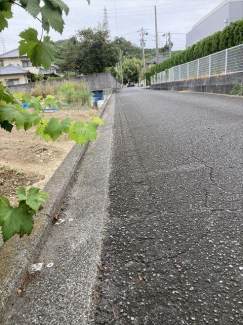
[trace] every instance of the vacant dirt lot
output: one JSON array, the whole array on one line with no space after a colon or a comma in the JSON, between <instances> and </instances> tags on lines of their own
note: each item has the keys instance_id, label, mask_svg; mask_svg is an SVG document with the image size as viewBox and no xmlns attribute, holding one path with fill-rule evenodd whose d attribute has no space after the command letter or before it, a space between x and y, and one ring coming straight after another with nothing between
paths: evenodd
<instances>
[{"instance_id":1,"label":"vacant dirt lot","mask_svg":"<svg viewBox=\"0 0 243 325\"><path fill-rule=\"evenodd\" d=\"M55 142L45 142L42 138L35 135L35 129L32 129L26 132L22 130L18 131L14 130L11 134L1 129L0 130L0 166L4 166L0 170L0 197L3 195L10 197L15 196L16 189L20 186L28 186L32 185L43 188L70 150L74 144L74 142L68 140L66 135L63 136ZM69 117L74 121L79 120L86 122L96 115L98 110L94 109L88 110L70 110L45 113L47 119L54 117L62 119Z\"/></svg>"}]
</instances>

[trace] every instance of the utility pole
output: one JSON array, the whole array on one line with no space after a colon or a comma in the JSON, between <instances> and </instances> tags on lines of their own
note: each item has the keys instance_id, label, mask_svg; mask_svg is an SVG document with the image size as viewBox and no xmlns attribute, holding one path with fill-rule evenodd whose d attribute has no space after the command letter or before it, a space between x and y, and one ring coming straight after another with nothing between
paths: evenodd
<instances>
[{"instance_id":1,"label":"utility pole","mask_svg":"<svg viewBox=\"0 0 243 325\"><path fill-rule=\"evenodd\" d=\"M3 37L2 38L0 33L0 54L7 52L6 51L5 43Z\"/></svg>"},{"instance_id":2,"label":"utility pole","mask_svg":"<svg viewBox=\"0 0 243 325\"><path fill-rule=\"evenodd\" d=\"M169 47L169 57L171 57L171 34L169 31L168 35Z\"/></svg>"},{"instance_id":3,"label":"utility pole","mask_svg":"<svg viewBox=\"0 0 243 325\"><path fill-rule=\"evenodd\" d=\"M146 68L145 53L145 41L144 36L149 34L147 32L142 26L141 30L137 31L140 32L141 39L140 42L142 50L143 60L143 68L144 72L146 72Z\"/></svg>"},{"instance_id":4,"label":"utility pole","mask_svg":"<svg viewBox=\"0 0 243 325\"><path fill-rule=\"evenodd\" d=\"M155 5L155 30L156 46L156 63L160 62L159 61L159 56L158 41L158 35L157 20L157 9Z\"/></svg>"},{"instance_id":5,"label":"utility pole","mask_svg":"<svg viewBox=\"0 0 243 325\"><path fill-rule=\"evenodd\" d=\"M120 50L120 67L121 77L122 83L121 81L122 85L122 89L123 87L123 81L124 83L123 76L123 53L121 49Z\"/></svg>"}]
</instances>

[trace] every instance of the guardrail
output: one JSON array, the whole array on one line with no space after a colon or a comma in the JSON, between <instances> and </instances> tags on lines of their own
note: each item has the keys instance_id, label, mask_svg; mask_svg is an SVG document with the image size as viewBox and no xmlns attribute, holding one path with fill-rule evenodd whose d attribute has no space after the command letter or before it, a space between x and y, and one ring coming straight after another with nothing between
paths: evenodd
<instances>
[{"instance_id":1,"label":"guardrail","mask_svg":"<svg viewBox=\"0 0 243 325\"><path fill-rule=\"evenodd\" d=\"M207 77L218 75L228 74L240 72L243 72L243 44L236 46L210 55L187 63L173 67L169 69L159 73L151 77L151 84L156 84L170 82Z\"/></svg>"}]
</instances>

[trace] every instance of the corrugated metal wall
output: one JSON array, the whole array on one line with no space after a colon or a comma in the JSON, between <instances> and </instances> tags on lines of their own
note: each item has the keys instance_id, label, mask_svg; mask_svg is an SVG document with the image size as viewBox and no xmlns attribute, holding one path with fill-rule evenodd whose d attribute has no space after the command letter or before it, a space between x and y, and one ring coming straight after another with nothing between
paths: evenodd
<instances>
[{"instance_id":1,"label":"corrugated metal wall","mask_svg":"<svg viewBox=\"0 0 243 325\"><path fill-rule=\"evenodd\" d=\"M187 47L190 46L199 41L203 38L211 35L218 31L222 30L226 27L225 20L227 18L229 24L230 23L243 18L243 1L239 2L234 2L228 3L223 7L213 14L207 19L197 26L191 31L187 35Z\"/></svg>"}]
</instances>

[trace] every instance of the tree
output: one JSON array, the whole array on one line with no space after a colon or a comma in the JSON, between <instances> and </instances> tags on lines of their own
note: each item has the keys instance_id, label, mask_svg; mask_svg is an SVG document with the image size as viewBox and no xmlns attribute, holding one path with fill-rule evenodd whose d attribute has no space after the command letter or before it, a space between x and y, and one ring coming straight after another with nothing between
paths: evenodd
<instances>
[{"instance_id":1,"label":"tree","mask_svg":"<svg viewBox=\"0 0 243 325\"><path fill-rule=\"evenodd\" d=\"M130 59L125 59L123 65L123 69L124 83L126 83L130 81L137 82L138 82L141 69L142 65L142 61L138 59L134 58Z\"/></svg>"},{"instance_id":2,"label":"tree","mask_svg":"<svg viewBox=\"0 0 243 325\"><path fill-rule=\"evenodd\" d=\"M131 42L127 40L123 37L115 37L114 41L115 43L122 52L124 57L126 58L130 58L130 59L135 57L136 58L142 60L142 51L140 47L131 43ZM145 56L147 60L148 60L155 56L156 54L156 50L154 49L147 49L146 47L145 52Z\"/></svg>"},{"instance_id":3,"label":"tree","mask_svg":"<svg viewBox=\"0 0 243 325\"><path fill-rule=\"evenodd\" d=\"M173 48L173 42L170 42L170 44L166 44L162 47L160 51L162 55L166 56L169 55L170 50Z\"/></svg>"},{"instance_id":4,"label":"tree","mask_svg":"<svg viewBox=\"0 0 243 325\"><path fill-rule=\"evenodd\" d=\"M64 53L64 57L63 70L68 71L74 71L80 74L84 74L99 73L104 72L106 68L114 67L117 62L119 58L119 52L117 47L115 43L110 40L109 33L107 29L103 25L94 29L89 28L78 31L76 35L70 39L67 45Z\"/></svg>"}]
</instances>

